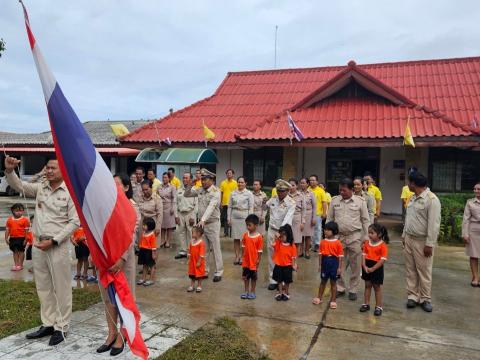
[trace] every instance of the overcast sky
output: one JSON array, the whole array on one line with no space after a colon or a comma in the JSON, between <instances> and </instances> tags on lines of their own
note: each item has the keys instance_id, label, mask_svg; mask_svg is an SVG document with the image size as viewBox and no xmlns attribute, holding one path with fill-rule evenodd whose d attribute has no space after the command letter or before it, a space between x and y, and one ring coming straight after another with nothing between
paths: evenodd
<instances>
[{"instance_id":1,"label":"overcast sky","mask_svg":"<svg viewBox=\"0 0 480 360\"><path fill-rule=\"evenodd\" d=\"M359 64L364 63L471 56L480 55L480 0L469 0L335 1L265 0L210 1L96 0L69 1L53 0L23 0L28 10L33 31L47 62L81 121L93 120L150 119L164 116L170 108L179 109L212 94L228 71L269 69L274 67L274 41L275 25L279 25L277 68L342 65L353 59ZM33 132L48 130L48 123L42 91L28 44L20 5L17 0L1 0L0 17L0 37L5 40L7 49L0 59L0 131Z\"/></svg>"}]
</instances>

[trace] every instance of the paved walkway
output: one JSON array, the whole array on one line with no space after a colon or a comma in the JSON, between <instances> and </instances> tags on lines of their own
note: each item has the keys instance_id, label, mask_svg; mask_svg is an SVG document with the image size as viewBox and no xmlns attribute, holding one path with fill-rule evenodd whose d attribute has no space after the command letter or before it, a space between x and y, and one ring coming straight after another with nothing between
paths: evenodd
<instances>
[{"instance_id":1,"label":"paved walkway","mask_svg":"<svg viewBox=\"0 0 480 360\"><path fill-rule=\"evenodd\" d=\"M326 309L326 303L320 307L310 303L318 288L317 258L300 259L298 272L291 287L292 301L279 303L273 300L273 293L266 289L268 283L266 258L262 260L256 301L242 300L238 297L244 288L241 279L241 267L233 265L232 241L224 238L222 243L225 265L225 274L222 282L215 284L209 280L204 283L204 292L200 294L188 294L185 290L189 282L186 276L186 260L173 260L175 249L162 249L158 273L159 281L150 288L137 288L137 295L143 318L144 335L153 355L157 355L206 322L223 315L234 317L252 340L274 359L319 359L323 358L346 359L354 357L360 359L480 359L480 288L469 287L468 261L461 247L439 247L436 251L434 264L433 297L434 313L428 314L419 309L409 310L405 309L404 271L400 240L397 232L391 231L390 258L385 269L384 304L384 313L382 317L358 313L361 299L354 302L344 299L338 300L338 309L334 311ZM97 305L87 311L75 314L71 334L66 345L57 349L48 349L45 341L29 343L24 340L22 334L0 341L0 351L22 349L21 356L38 354L40 350L44 359L66 359L72 357L94 358L95 348L104 340L103 317L101 306ZM13 274L9 271L10 257L5 247L0 247L0 278L32 278L27 272ZM398 222L391 219L383 219L390 229L398 228ZM6 341L14 346L3 346Z\"/></svg>"}]
</instances>

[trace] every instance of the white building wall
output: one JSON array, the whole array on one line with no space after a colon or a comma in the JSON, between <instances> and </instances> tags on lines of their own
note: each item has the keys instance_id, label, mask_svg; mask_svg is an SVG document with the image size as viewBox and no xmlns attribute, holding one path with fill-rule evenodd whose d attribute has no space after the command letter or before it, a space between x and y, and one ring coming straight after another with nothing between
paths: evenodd
<instances>
[{"instance_id":1,"label":"white building wall","mask_svg":"<svg viewBox=\"0 0 480 360\"><path fill-rule=\"evenodd\" d=\"M303 165L303 175L308 177L312 174L316 174L319 178L320 182L326 182L326 148L304 148L305 153L303 155L301 150L299 153L299 158L298 167L299 175L301 175L302 169L302 159L304 160Z\"/></svg>"},{"instance_id":2,"label":"white building wall","mask_svg":"<svg viewBox=\"0 0 480 360\"><path fill-rule=\"evenodd\" d=\"M243 174L243 149L218 149L217 154L218 162L216 167L217 181L218 185L225 177L225 173L227 169L232 168L235 172L235 178Z\"/></svg>"}]
</instances>

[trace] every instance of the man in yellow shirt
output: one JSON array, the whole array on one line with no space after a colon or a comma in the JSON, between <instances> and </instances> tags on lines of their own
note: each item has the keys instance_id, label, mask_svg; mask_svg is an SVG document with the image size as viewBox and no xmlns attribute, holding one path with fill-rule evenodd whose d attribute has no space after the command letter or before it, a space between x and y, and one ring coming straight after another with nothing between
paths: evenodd
<instances>
[{"instance_id":1,"label":"man in yellow shirt","mask_svg":"<svg viewBox=\"0 0 480 360\"><path fill-rule=\"evenodd\" d=\"M173 167L169 167L167 172L170 180L170 183L176 187L176 189L179 189L182 185L181 181L175 176L175 170Z\"/></svg>"},{"instance_id":2,"label":"man in yellow shirt","mask_svg":"<svg viewBox=\"0 0 480 360\"><path fill-rule=\"evenodd\" d=\"M202 186L201 179L201 170L199 169L197 169L195 173L194 187L199 188Z\"/></svg>"},{"instance_id":3,"label":"man in yellow shirt","mask_svg":"<svg viewBox=\"0 0 480 360\"><path fill-rule=\"evenodd\" d=\"M327 210L327 197L324 189L319 186L318 179L318 175L312 174L309 178L309 189L315 196L317 205L315 225L313 239L313 251L318 251L319 246L322 234L322 221L326 218Z\"/></svg>"},{"instance_id":4,"label":"man in yellow shirt","mask_svg":"<svg viewBox=\"0 0 480 360\"><path fill-rule=\"evenodd\" d=\"M147 177L152 183L152 196L156 197L158 194L157 195L157 190L158 188L161 184L160 180L156 177L156 172L153 168L147 170Z\"/></svg>"},{"instance_id":5,"label":"man in yellow shirt","mask_svg":"<svg viewBox=\"0 0 480 360\"><path fill-rule=\"evenodd\" d=\"M226 172L226 176L227 178L220 183L221 199L221 222L224 229L224 236L229 236L229 228L227 220L228 205L231 192L237 189L237 180L233 179L234 173L234 169L228 169Z\"/></svg>"},{"instance_id":6,"label":"man in yellow shirt","mask_svg":"<svg viewBox=\"0 0 480 360\"><path fill-rule=\"evenodd\" d=\"M368 193L372 195L375 199L375 218L376 220L380 216L381 210L382 195L380 189L376 186L373 178L371 174L371 173L366 172L364 176L364 180L367 181L368 187Z\"/></svg>"}]
</instances>

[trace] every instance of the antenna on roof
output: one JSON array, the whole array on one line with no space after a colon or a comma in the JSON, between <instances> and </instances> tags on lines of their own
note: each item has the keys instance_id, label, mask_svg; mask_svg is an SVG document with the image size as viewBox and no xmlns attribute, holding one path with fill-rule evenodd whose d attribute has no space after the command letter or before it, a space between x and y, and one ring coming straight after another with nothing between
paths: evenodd
<instances>
[{"instance_id":1,"label":"antenna on roof","mask_svg":"<svg viewBox=\"0 0 480 360\"><path fill-rule=\"evenodd\" d=\"M278 67L277 66L277 37L278 29L278 25L276 25L275 28L275 37L274 54L274 68Z\"/></svg>"}]
</instances>

